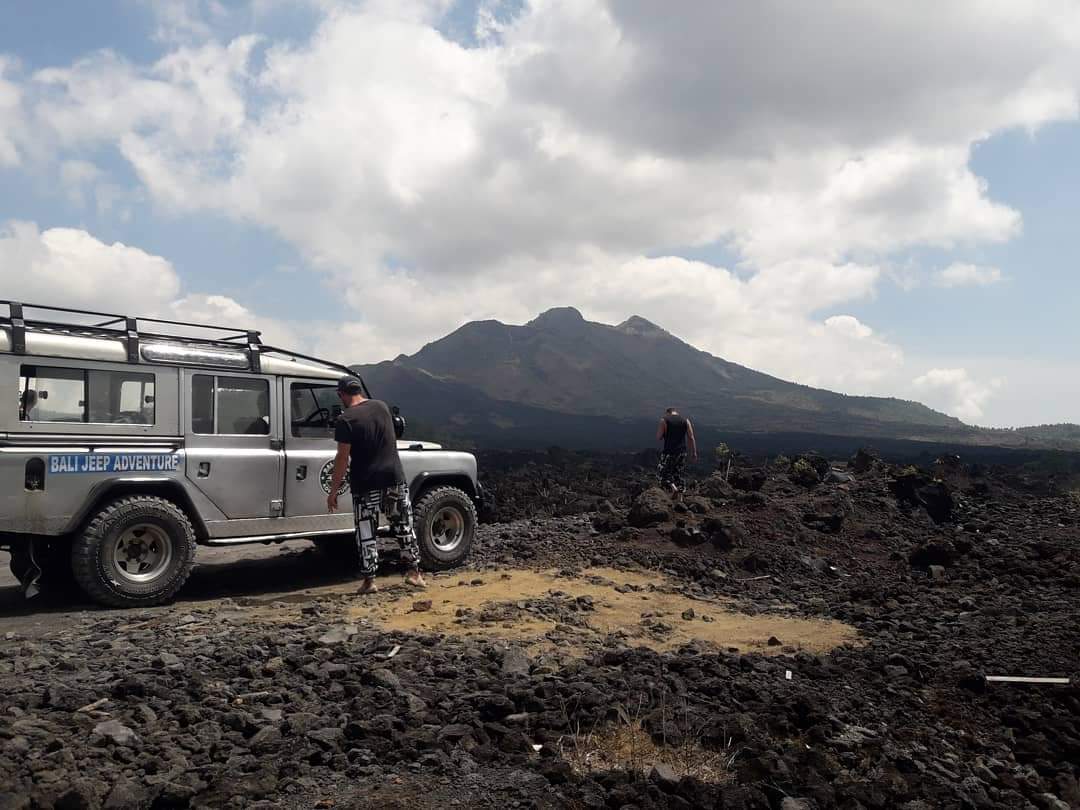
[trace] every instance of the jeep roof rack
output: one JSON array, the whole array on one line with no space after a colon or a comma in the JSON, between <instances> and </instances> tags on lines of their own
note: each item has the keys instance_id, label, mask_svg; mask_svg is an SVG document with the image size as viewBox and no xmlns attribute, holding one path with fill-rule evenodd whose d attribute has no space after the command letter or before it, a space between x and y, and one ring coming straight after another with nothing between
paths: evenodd
<instances>
[{"instance_id":1,"label":"jeep roof rack","mask_svg":"<svg viewBox=\"0 0 1080 810\"><path fill-rule=\"evenodd\" d=\"M7 305L6 317L0 309L0 327L7 326L11 331L11 353L27 354L26 338L27 332L41 332L65 336L125 341L128 362L140 363L140 344L146 339L184 345L194 348L241 349L246 351L250 371L261 373L261 356L271 353L296 360L314 362L345 374L356 376L356 372L344 365L262 343L260 330L247 329L150 317L136 317L83 309L52 306L0 299L0 306ZM140 331L140 323L153 325L154 331Z\"/></svg>"}]
</instances>

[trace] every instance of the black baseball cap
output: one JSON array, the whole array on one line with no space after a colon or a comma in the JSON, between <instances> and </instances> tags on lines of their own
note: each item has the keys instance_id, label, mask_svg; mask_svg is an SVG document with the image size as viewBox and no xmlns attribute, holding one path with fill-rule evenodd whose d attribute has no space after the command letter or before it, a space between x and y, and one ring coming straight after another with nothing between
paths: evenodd
<instances>
[{"instance_id":1,"label":"black baseball cap","mask_svg":"<svg viewBox=\"0 0 1080 810\"><path fill-rule=\"evenodd\" d=\"M364 394L363 384L358 377L347 375L340 378L337 385L337 390L342 393L353 394Z\"/></svg>"}]
</instances>

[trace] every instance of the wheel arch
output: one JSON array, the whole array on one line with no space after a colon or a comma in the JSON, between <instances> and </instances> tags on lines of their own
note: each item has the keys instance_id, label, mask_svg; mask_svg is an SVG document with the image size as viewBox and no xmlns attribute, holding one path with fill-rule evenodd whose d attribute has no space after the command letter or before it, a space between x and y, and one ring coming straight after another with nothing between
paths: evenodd
<instances>
[{"instance_id":1,"label":"wheel arch","mask_svg":"<svg viewBox=\"0 0 1080 810\"><path fill-rule=\"evenodd\" d=\"M477 505L478 495L475 483L469 476L463 473L443 472L422 472L413 478L409 485L410 500L415 504L429 492L437 487L448 486L455 487L465 492L473 502Z\"/></svg>"},{"instance_id":2,"label":"wheel arch","mask_svg":"<svg viewBox=\"0 0 1080 810\"><path fill-rule=\"evenodd\" d=\"M185 514L191 523L198 541L204 541L208 536L207 528L187 491L179 481L169 478L148 478L146 479L121 479L104 482L92 491L80 511L73 516L67 528L67 534L77 531L85 525L87 521L107 503L121 497L145 495L165 498L176 504Z\"/></svg>"}]
</instances>

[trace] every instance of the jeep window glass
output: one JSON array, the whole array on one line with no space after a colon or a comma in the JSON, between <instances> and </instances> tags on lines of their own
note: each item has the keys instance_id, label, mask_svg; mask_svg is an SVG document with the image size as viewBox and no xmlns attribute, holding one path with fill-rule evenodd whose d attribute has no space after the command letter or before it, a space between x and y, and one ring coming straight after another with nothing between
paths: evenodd
<instances>
[{"instance_id":1,"label":"jeep window glass","mask_svg":"<svg viewBox=\"0 0 1080 810\"><path fill-rule=\"evenodd\" d=\"M207 375L193 375L191 387L192 398L191 411L192 431L197 434L211 434L215 433L214 424L214 377Z\"/></svg>"},{"instance_id":2,"label":"jeep window glass","mask_svg":"<svg viewBox=\"0 0 1080 810\"><path fill-rule=\"evenodd\" d=\"M119 371L109 371L23 365L21 369L19 387L19 417L21 421L64 423L123 424L155 424L154 374Z\"/></svg>"},{"instance_id":3,"label":"jeep window glass","mask_svg":"<svg viewBox=\"0 0 1080 810\"><path fill-rule=\"evenodd\" d=\"M153 374L141 374L112 371L89 370L87 374L88 406L90 423L133 424L154 424L155 416L154 378Z\"/></svg>"},{"instance_id":4,"label":"jeep window glass","mask_svg":"<svg viewBox=\"0 0 1080 810\"><path fill-rule=\"evenodd\" d=\"M342 409L341 403L336 392L336 386L311 383L292 383L290 387L290 420L292 436L303 438L329 438L334 424Z\"/></svg>"},{"instance_id":5,"label":"jeep window glass","mask_svg":"<svg viewBox=\"0 0 1080 810\"><path fill-rule=\"evenodd\" d=\"M268 435L270 431L269 386L267 380L206 375L193 375L192 380L192 429L194 433L226 435Z\"/></svg>"},{"instance_id":6,"label":"jeep window glass","mask_svg":"<svg viewBox=\"0 0 1080 810\"><path fill-rule=\"evenodd\" d=\"M218 377L217 393L218 433L229 434L266 435L270 434L269 407L269 383L265 380L225 377Z\"/></svg>"}]
</instances>

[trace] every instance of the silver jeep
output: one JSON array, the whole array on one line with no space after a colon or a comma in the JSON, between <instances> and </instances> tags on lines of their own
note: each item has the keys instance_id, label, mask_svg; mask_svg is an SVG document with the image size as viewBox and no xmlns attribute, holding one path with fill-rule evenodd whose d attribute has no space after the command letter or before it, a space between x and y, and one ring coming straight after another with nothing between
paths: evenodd
<instances>
[{"instance_id":1,"label":"silver jeep","mask_svg":"<svg viewBox=\"0 0 1080 810\"><path fill-rule=\"evenodd\" d=\"M259 332L0 301L0 368L0 547L10 550L12 570L32 596L41 582L72 580L92 599L111 607L161 604L176 594L191 573L197 547L309 539L342 564L357 564L349 497L342 498L341 513L326 513L334 452L333 425L340 408L335 383L348 367L262 344ZM460 564L469 551L484 498L474 456L429 443L401 441L397 442L411 493L423 567L436 570Z\"/></svg>"}]
</instances>

